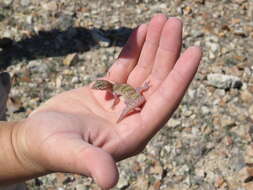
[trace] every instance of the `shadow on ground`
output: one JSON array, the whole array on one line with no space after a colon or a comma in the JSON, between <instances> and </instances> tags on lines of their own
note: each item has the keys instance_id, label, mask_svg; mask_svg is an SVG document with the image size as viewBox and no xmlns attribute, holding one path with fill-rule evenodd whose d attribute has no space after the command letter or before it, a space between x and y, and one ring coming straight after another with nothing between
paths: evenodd
<instances>
[{"instance_id":1,"label":"shadow on ground","mask_svg":"<svg viewBox=\"0 0 253 190\"><path fill-rule=\"evenodd\" d=\"M84 52L88 51L93 47L100 47L100 44L103 43L108 47L113 46L118 46L122 47L126 42L128 38L132 31L132 29L124 27L117 29L105 30L99 29L95 29L89 30L85 28L77 27L71 27L64 31L56 30L39 32L39 33L28 38L25 38L19 41L14 41L8 38L4 38L0 39L0 70L6 69L9 66L16 63L20 60L24 59L31 60L46 57L53 57L64 56L71 53L78 52Z\"/></svg>"}]
</instances>

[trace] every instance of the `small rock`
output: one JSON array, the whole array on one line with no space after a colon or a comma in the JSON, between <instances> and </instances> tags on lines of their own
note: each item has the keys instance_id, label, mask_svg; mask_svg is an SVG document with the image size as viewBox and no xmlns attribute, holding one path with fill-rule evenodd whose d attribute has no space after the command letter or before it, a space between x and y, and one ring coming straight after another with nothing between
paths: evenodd
<instances>
[{"instance_id":1,"label":"small rock","mask_svg":"<svg viewBox=\"0 0 253 190\"><path fill-rule=\"evenodd\" d=\"M218 43L214 42L209 42L208 41L207 46L211 48L209 49L213 52L215 52L220 48Z\"/></svg>"},{"instance_id":2,"label":"small rock","mask_svg":"<svg viewBox=\"0 0 253 190\"><path fill-rule=\"evenodd\" d=\"M248 134L248 135L252 142L253 140L253 125L251 125L250 127L249 125Z\"/></svg>"},{"instance_id":3,"label":"small rock","mask_svg":"<svg viewBox=\"0 0 253 190\"><path fill-rule=\"evenodd\" d=\"M66 177L64 181L62 183L65 185L69 183L71 183L75 181L75 178L73 176L70 176Z\"/></svg>"},{"instance_id":4,"label":"small rock","mask_svg":"<svg viewBox=\"0 0 253 190\"><path fill-rule=\"evenodd\" d=\"M249 2L247 3L249 3L248 14L249 18L253 18L253 2L251 1Z\"/></svg>"},{"instance_id":5,"label":"small rock","mask_svg":"<svg viewBox=\"0 0 253 190\"><path fill-rule=\"evenodd\" d=\"M246 103L251 104L253 101L253 96L249 91L245 90L241 92L241 99Z\"/></svg>"},{"instance_id":6,"label":"small rock","mask_svg":"<svg viewBox=\"0 0 253 190\"><path fill-rule=\"evenodd\" d=\"M58 29L61 29L63 31L68 29L74 25L74 20L73 15L63 14L57 19L57 20L54 25L55 25L54 27Z\"/></svg>"},{"instance_id":7,"label":"small rock","mask_svg":"<svg viewBox=\"0 0 253 190\"><path fill-rule=\"evenodd\" d=\"M207 76L208 84L217 88L225 89L236 88L240 89L242 85L242 83L239 77L234 76L216 73L212 74L208 74Z\"/></svg>"},{"instance_id":8,"label":"small rock","mask_svg":"<svg viewBox=\"0 0 253 190\"><path fill-rule=\"evenodd\" d=\"M208 55L210 59L215 59L216 58L215 54L211 51L209 51L209 55Z\"/></svg>"},{"instance_id":9,"label":"small rock","mask_svg":"<svg viewBox=\"0 0 253 190\"><path fill-rule=\"evenodd\" d=\"M46 9L44 10L52 11L56 11L57 9L57 5L56 1L51 1L47 3L44 3L46 2L41 3L42 8Z\"/></svg>"},{"instance_id":10,"label":"small rock","mask_svg":"<svg viewBox=\"0 0 253 190\"><path fill-rule=\"evenodd\" d=\"M182 121L171 118L168 123L168 126L171 127L176 127L180 125L182 123L180 122Z\"/></svg>"},{"instance_id":11,"label":"small rock","mask_svg":"<svg viewBox=\"0 0 253 190\"><path fill-rule=\"evenodd\" d=\"M236 126L236 124L234 120L235 119L231 119L233 118L227 116L223 116L221 119L221 127L229 129L235 126Z\"/></svg>"},{"instance_id":12,"label":"small rock","mask_svg":"<svg viewBox=\"0 0 253 190\"><path fill-rule=\"evenodd\" d=\"M244 185L244 189L247 190L252 190L253 188L253 183L251 182L252 183L247 183Z\"/></svg>"},{"instance_id":13,"label":"small rock","mask_svg":"<svg viewBox=\"0 0 253 190\"><path fill-rule=\"evenodd\" d=\"M90 188L85 185L81 184L79 184L75 186L75 189L78 190L89 190Z\"/></svg>"},{"instance_id":14,"label":"small rock","mask_svg":"<svg viewBox=\"0 0 253 190\"><path fill-rule=\"evenodd\" d=\"M225 140L225 144L228 146L233 144L233 140L231 136L226 136Z\"/></svg>"},{"instance_id":15,"label":"small rock","mask_svg":"<svg viewBox=\"0 0 253 190\"><path fill-rule=\"evenodd\" d=\"M162 9L166 9L167 8L167 4L166 3L162 3L158 6Z\"/></svg>"},{"instance_id":16,"label":"small rock","mask_svg":"<svg viewBox=\"0 0 253 190\"><path fill-rule=\"evenodd\" d=\"M71 81L72 84L75 84L80 82L79 78L76 76L74 76Z\"/></svg>"},{"instance_id":17,"label":"small rock","mask_svg":"<svg viewBox=\"0 0 253 190\"><path fill-rule=\"evenodd\" d=\"M133 166L131 167L134 172L140 172L141 171L141 167L139 162L135 161L133 164Z\"/></svg>"},{"instance_id":18,"label":"small rock","mask_svg":"<svg viewBox=\"0 0 253 190\"><path fill-rule=\"evenodd\" d=\"M94 40L102 47L109 47L111 42L110 39L105 36L102 31L101 31L97 29L93 29L92 31L91 29L91 34Z\"/></svg>"},{"instance_id":19,"label":"small rock","mask_svg":"<svg viewBox=\"0 0 253 190\"><path fill-rule=\"evenodd\" d=\"M205 4L205 0L195 0L194 2L201 4Z\"/></svg>"},{"instance_id":20,"label":"small rock","mask_svg":"<svg viewBox=\"0 0 253 190\"><path fill-rule=\"evenodd\" d=\"M210 113L210 109L206 106L202 106L201 109L202 114L204 114L205 115Z\"/></svg>"},{"instance_id":21,"label":"small rock","mask_svg":"<svg viewBox=\"0 0 253 190\"><path fill-rule=\"evenodd\" d=\"M244 167L240 170L238 174L240 176L238 176L240 179L241 180L245 183L249 183L247 182L252 181L253 177L253 168L251 167L246 166Z\"/></svg>"},{"instance_id":22,"label":"small rock","mask_svg":"<svg viewBox=\"0 0 253 190\"><path fill-rule=\"evenodd\" d=\"M190 6L186 6L183 10L184 15L189 15L192 11L191 7Z\"/></svg>"},{"instance_id":23,"label":"small rock","mask_svg":"<svg viewBox=\"0 0 253 190\"><path fill-rule=\"evenodd\" d=\"M30 0L21 0L20 2L22 6L28 6L30 4Z\"/></svg>"},{"instance_id":24,"label":"small rock","mask_svg":"<svg viewBox=\"0 0 253 190\"><path fill-rule=\"evenodd\" d=\"M247 35L245 31L241 29L236 29L238 30L234 30L234 34L242 37L246 37Z\"/></svg>"},{"instance_id":25,"label":"small rock","mask_svg":"<svg viewBox=\"0 0 253 190\"><path fill-rule=\"evenodd\" d=\"M128 172L127 174L127 172L123 170L121 173L121 175L118 182L116 187L120 189L127 189L125 188L129 186L129 184L130 176Z\"/></svg>"},{"instance_id":26,"label":"small rock","mask_svg":"<svg viewBox=\"0 0 253 190\"><path fill-rule=\"evenodd\" d=\"M5 6L7 6L11 5L14 0L4 0L3 2Z\"/></svg>"},{"instance_id":27,"label":"small rock","mask_svg":"<svg viewBox=\"0 0 253 190\"><path fill-rule=\"evenodd\" d=\"M24 111L23 105L20 99L20 98L17 97L13 98L15 97L10 97L7 103L8 112L11 113L15 113L19 112Z\"/></svg>"},{"instance_id":28,"label":"small rock","mask_svg":"<svg viewBox=\"0 0 253 190\"><path fill-rule=\"evenodd\" d=\"M77 53L73 53L73 54L66 55L68 56L64 58L66 59L63 60L63 64L69 66L74 64L78 61L78 57Z\"/></svg>"},{"instance_id":29,"label":"small rock","mask_svg":"<svg viewBox=\"0 0 253 190\"><path fill-rule=\"evenodd\" d=\"M161 180L159 180L155 182L150 186L149 190L160 190L161 184Z\"/></svg>"},{"instance_id":30,"label":"small rock","mask_svg":"<svg viewBox=\"0 0 253 190\"><path fill-rule=\"evenodd\" d=\"M150 169L150 173L153 174L162 175L163 171L163 169L159 162L154 162L154 167L153 165Z\"/></svg>"},{"instance_id":31,"label":"small rock","mask_svg":"<svg viewBox=\"0 0 253 190\"><path fill-rule=\"evenodd\" d=\"M244 159L247 164L253 164L253 144L252 144L248 146L245 152Z\"/></svg>"},{"instance_id":32,"label":"small rock","mask_svg":"<svg viewBox=\"0 0 253 190\"><path fill-rule=\"evenodd\" d=\"M252 120L253 120L253 105L251 105L249 109L249 114Z\"/></svg>"},{"instance_id":33,"label":"small rock","mask_svg":"<svg viewBox=\"0 0 253 190\"><path fill-rule=\"evenodd\" d=\"M60 88L62 84L62 75L58 75L60 76L56 78L55 84L56 88Z\"/></svg>"},{"instance_id":34,"label":"small rock","mask_svg":"<svg viewBox=\"0 0 253 190\"><path fill-rule=\"evenodd\" d=\"M136 181L136 183L131 186L133 188L130 188L130 189L134 188L132 189L148 189L149 184L148 186L148 180L144 178L146 177L142 176L139 176Z\"/></svg>"},{"instance_id":35,"label":"small rock","mask_svg":"<svg viewBox=\"0 0 253 190\"><path fill-rule=\"evenodd\" d=\"M123 177L121 177L118 182L117 184L117 188L122 189L127 188L125 187L129 186L129 184L128 180Z\"/></svg>"},{"instance_id":36,"label":"small rock","mask_svg":"<svg viewBox=\"0 0 253 190\"><path fill-rule=\"evenodd\" d=\"M222 176L218 176L215 182L215 187L219 188L223 185L225 181L223 177Z\"/></svg>"},{"instance_id":37,"label":"small rock","mask_svg":"<svg viewBox=\"0 0 253 190\"><path fill-rule=\"evenodd\" d=\"M236 3L241 4L247 1L245 0L235 0Z\"/></svg>"}]
</instances>

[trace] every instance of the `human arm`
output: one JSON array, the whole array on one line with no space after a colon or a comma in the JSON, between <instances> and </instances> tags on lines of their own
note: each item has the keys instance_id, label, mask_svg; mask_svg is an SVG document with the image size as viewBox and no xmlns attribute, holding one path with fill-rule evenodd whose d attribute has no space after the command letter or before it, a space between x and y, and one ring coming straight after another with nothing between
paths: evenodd
<instances>
[{"instance_id":1,"label":"human arm","mask_svg":"<svg viewBox=\"0 0 253 190\"><path fill-rule=\"evenodd\" d=\"M15 140L16 138L17 140L16 135L18 135L17 129L21 127L22 123L22 121L16 122L6 122L0 121L0 144L1 148L0 155L0 185L5 185L10 184L14 182L24 181L27 179L31 178L31 174L33 177L42 175L46 173L46 171L27 165L18 157L15 147L17 146L13 145L17 142Z\"/></svg>"},{"instance_id":2,"label":"human arm","mask_svg":"<svg viewBox=\"0 0 253 190\"><path fill-rule=\"evenodd\" d=\"M144 24L134 31L119 57L105 78L111 81L127 83L135 87L139 87L146 81L150 81L151 86L144 94L146 102L141 112L132 114L126 117L121 122L115 123L125 105L121 101L114 110L110 109L113 102L105 99L105 92L96 91L87 86L62 93L52 98L35 111L27 118L14 127L5 134L13 133L14 139L7 138L4 142L10 140L9 145L13 146L9 154L14 150L18 161L22 165L10 166L16 159L8 159L3 154L3 161L8 163L5 168L0 168L0 173L9 173L9 177L0 176L0 183L6 180L13 182L21 178L26 179L52 172L70 172L93 177L98 184L105 188L112 187L117 182L118 176L116 162L141 152L145 146L161 127L165 124L177 107L196 72L200 61L201 53L200 49L196 47L189 48L180 56L182 28L182 22L174 18L168 19L163 15L154 16L149 24ZM20 171L16 175L14 171L17 167ZM25 171L21 172L24 166Z\"/></svg>"}]
</instances>

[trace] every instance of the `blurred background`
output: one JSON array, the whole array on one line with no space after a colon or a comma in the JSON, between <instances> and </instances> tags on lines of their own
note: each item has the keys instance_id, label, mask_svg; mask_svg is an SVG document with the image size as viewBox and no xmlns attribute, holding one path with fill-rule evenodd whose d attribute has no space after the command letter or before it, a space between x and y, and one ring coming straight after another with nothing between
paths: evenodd
<instances>
[{"instance_id":1,"label":"blurred background","mask_svg":"<svg viewBox=\"0 0 253 190\"><path fill-rule=\"evenodd\" d=\"M103 76L116 58L131 32L138 25L149 21L154 14L160 13L181 18L184 24L183 39L183 52L188 46L197 45L203 48L203 58L199 71L175 114L162 130L153 138L141 155L119 162L120 172L120 180L114 190L136 189L151 190L167 189L172 190L211 190L215 189L238 190L253 190L253 73L253 0L120 0L59 0L55 1L45 0L0 0L0 71L9 72L12 78L12 87L7 106L8 110L7 115L7 120L16 120L25 118L29 113L52 96L60 92L86 85L98 77ZM29 189L85 190L98 188L91 179L74 175L57 173L31 180L26 183Z\"/></svg>"}]
</instances>

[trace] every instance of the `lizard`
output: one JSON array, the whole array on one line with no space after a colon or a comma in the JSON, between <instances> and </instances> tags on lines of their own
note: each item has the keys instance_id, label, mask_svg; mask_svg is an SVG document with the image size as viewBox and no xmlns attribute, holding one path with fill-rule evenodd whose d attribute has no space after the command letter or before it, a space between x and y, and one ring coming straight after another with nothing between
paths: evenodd
<instances>
[{"instance_id":1,"label":"lizard","mask_svg":"<svg viewBox=\"0 0 253 190\"><path fill-rule=\"evenodd\" d=\"M107 80L105 80L99 79L101 80L96 80L92 86L91 85L91 89L100 90L104 90L109 92L113 95L114 99L114 101L112 105L112 109L119 103L120 99L119 97L122 96L126 105L126 106L121 113L116 123L117 123L124 119L127 115L135 110L139 111L142 109L139 107L145 103L145 99L141 92L143 92L149 89L150 85L148 84L151 82L145 82L143 86L138 88L135 88L130 85L126 83L113 83Z\"/></svg>"}]
</instances>

